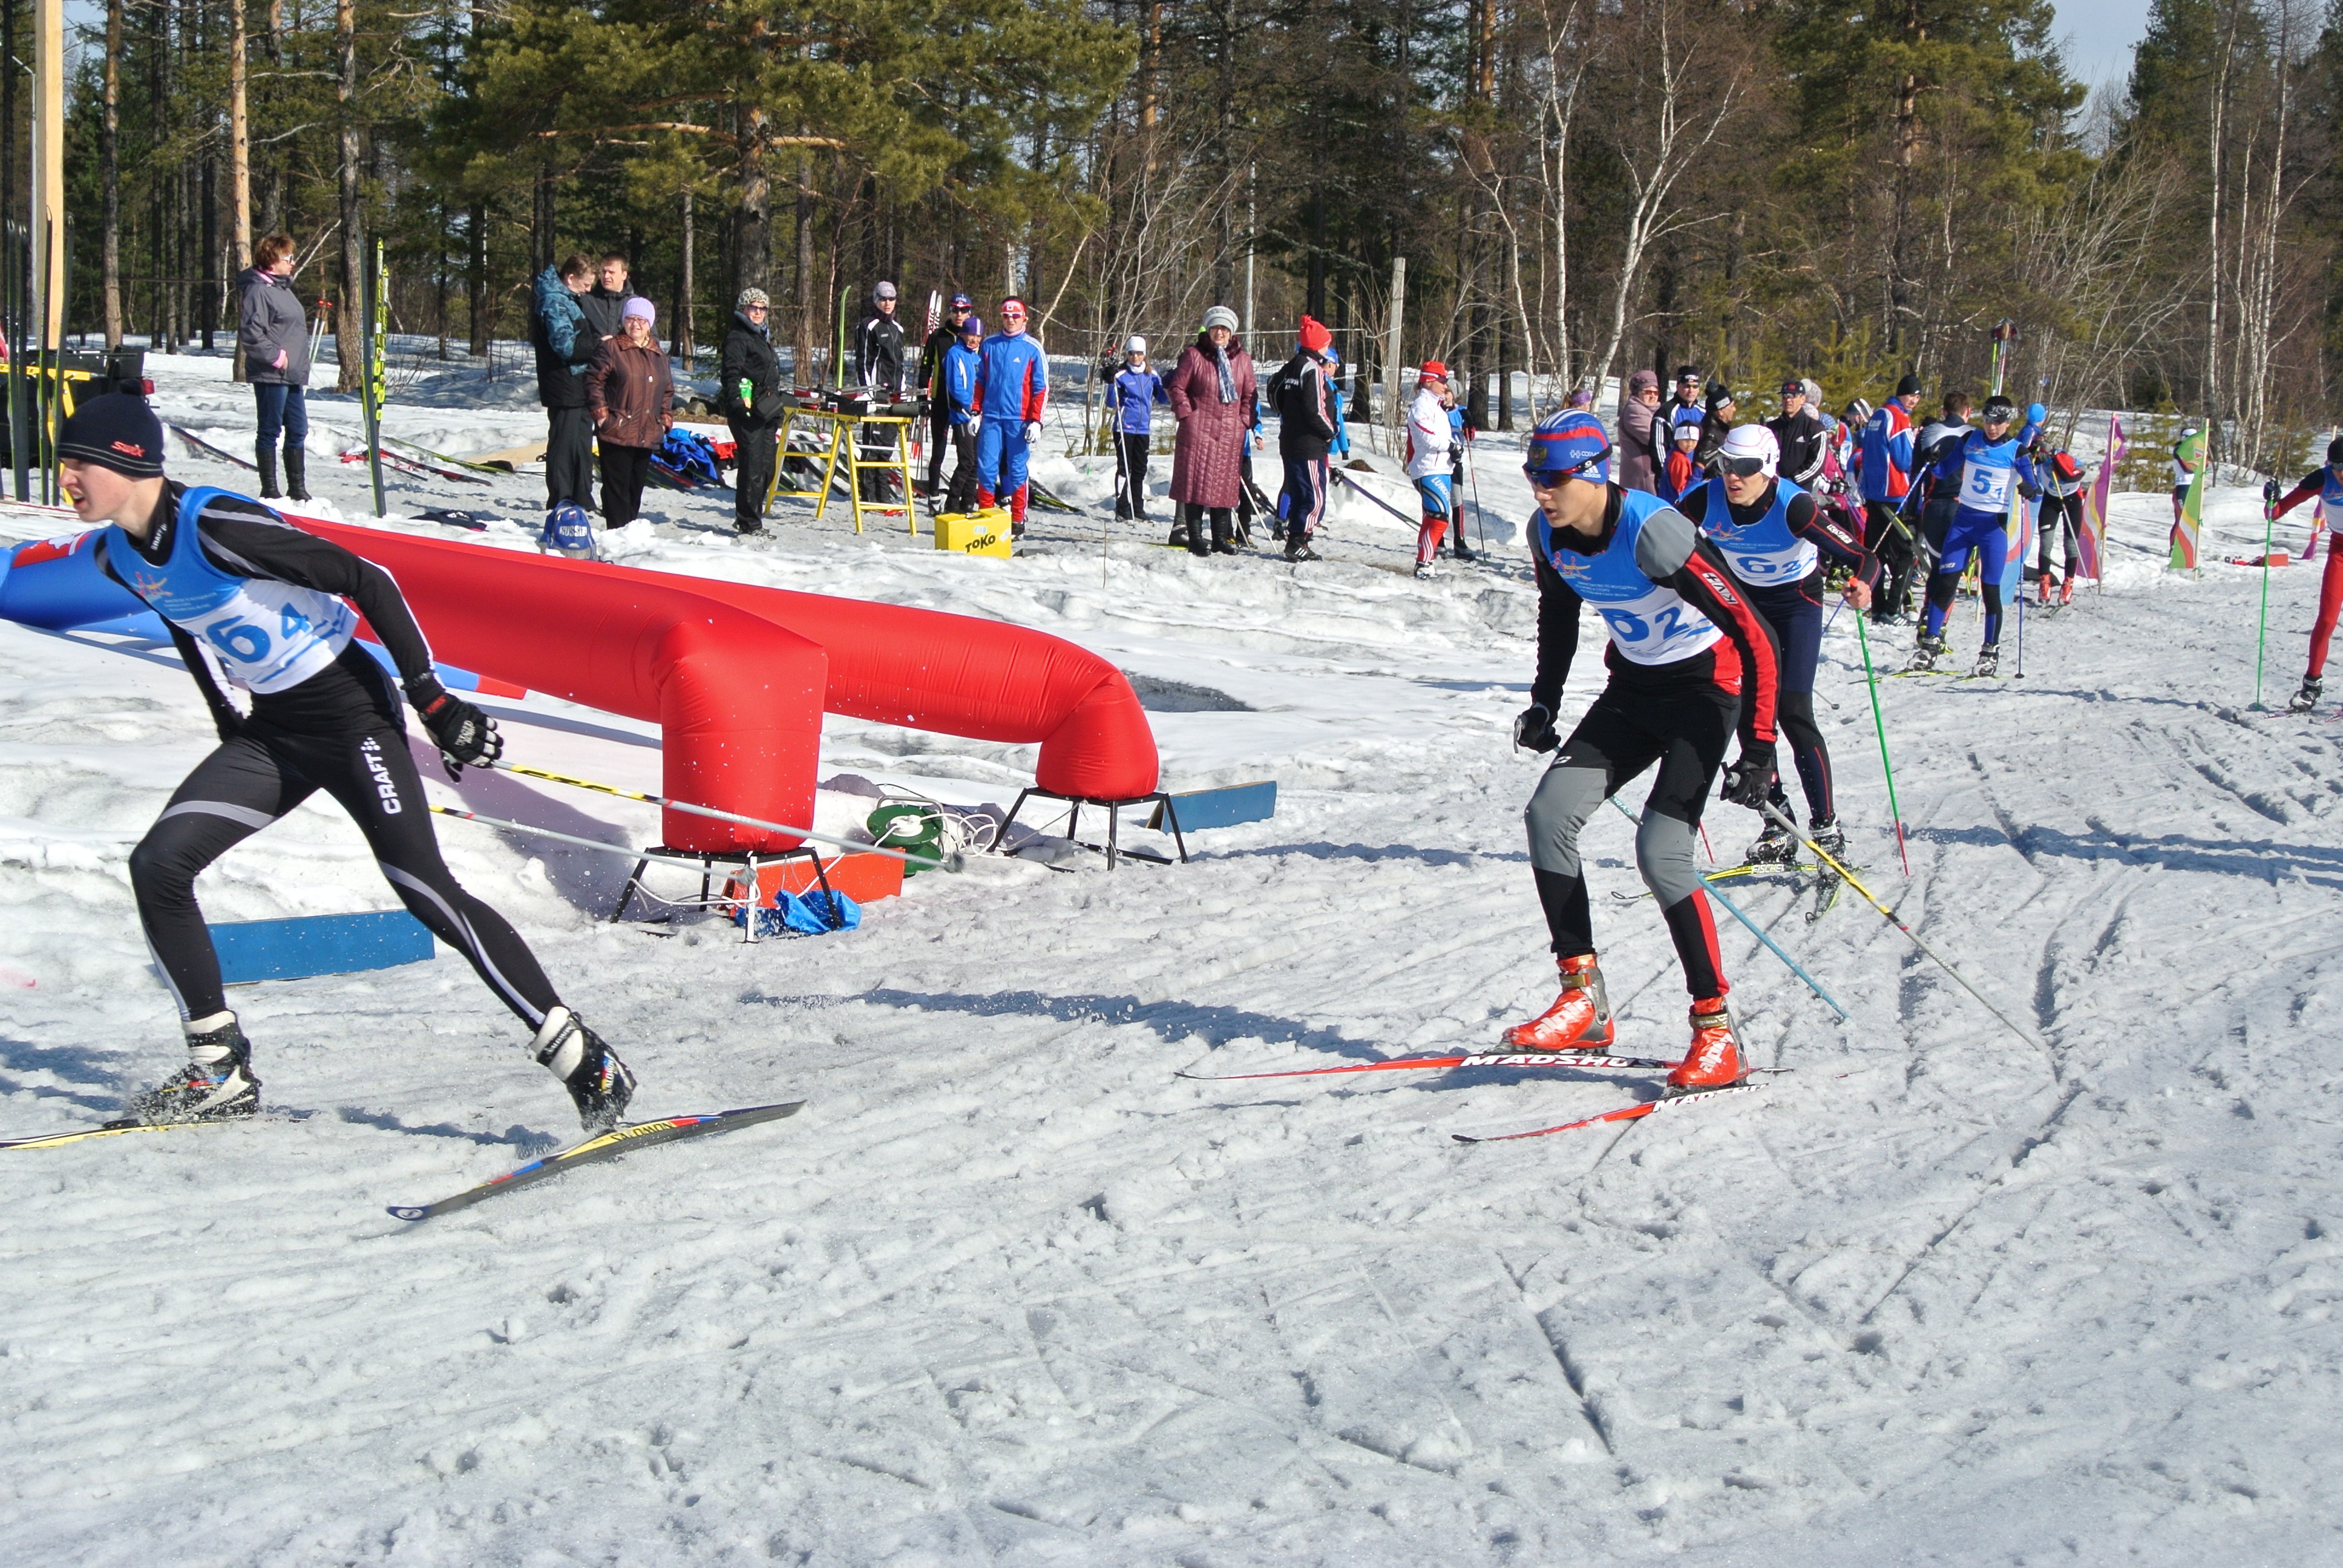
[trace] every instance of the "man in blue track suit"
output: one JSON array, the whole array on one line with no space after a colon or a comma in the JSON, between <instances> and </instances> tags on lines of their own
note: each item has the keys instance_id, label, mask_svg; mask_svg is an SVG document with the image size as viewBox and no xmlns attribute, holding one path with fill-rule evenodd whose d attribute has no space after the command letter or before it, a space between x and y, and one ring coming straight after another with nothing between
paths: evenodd
<instances>
[{"instance_id":1,"label":"man in blue track suit","mask_svg":"<svg viewBox=\"0 0 2343 1568\"><path fill-rule=\"evenodd\" d=\"M1046 360L1040 346L1026 334L1027 307L1021 297L1011 296L1001 307L1001 330L982 342L973 408L980 421L977 446L978 504L983 508L1005 503L1012 518L1012 536L1023 535L1028 500L1028 468L1031 445L1040 437L1047 391Z\"/></svg>"},{"instance_id":2,"label":"man in blue track suit","mask_svg":"<svg viewBox=\"0 0 2343 1568\"><path fill-rule=\"evenodd\" d=\"M2031 502L2038 494L2032 464L2014 430L2017 410L2010 398L1996 393L1986 399L1980 413L1981 427L1947 445L1933 471L1936 485L1951 488L1958 498L1939 562L1929 580L1922 636L1907 671L1930 672L1946 650L1944 628L1972 550L1978 554L1984 608L1984 640L1972 676L1996 676L2006 583L2015 581L2018 568L2009 525L2013 493Z\"/></svg>"}]
</instances>

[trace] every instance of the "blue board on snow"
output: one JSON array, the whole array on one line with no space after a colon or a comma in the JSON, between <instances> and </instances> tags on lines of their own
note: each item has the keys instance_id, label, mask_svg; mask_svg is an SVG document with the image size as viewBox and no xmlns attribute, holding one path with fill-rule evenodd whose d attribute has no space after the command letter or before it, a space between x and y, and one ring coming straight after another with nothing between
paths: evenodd
<instances>
[{"instance_id":1,"label":"blue board on snow","mask_svg":"<svg viewBox=\"0 0 2343 1568\"><path fill-rule=\"evenodd\" d=\"M1223 827L1273 818L1276 801L1276 782L1261 781L1178 794L1170 796L1182 833ZM1168 830L1161 803L1157 806L1146 826L1160 830Z\"/></svg>"},{"instance_id":2,"label":"blue board on snow","mask_svg":"<svg viewBox=\"0 0 2343 1568\"><path fill-rule=\"evenodd\" d=\"M403 909L394 910L211 924L207 926L219 957L223 981L231 984L302 978L387 968L431 959L434 950L431 932Z\"/></svg>"}]
</instances>

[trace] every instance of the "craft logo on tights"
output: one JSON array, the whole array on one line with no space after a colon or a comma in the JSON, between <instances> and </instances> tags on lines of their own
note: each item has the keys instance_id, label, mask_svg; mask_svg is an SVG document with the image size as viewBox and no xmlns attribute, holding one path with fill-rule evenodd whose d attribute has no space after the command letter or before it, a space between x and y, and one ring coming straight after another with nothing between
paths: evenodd
<instances>
[{"instance_id":1,"label":"craft logo on tights","mask_svg":"<svg viewBox=\"0 0 2343 1568\"><path fill-rule=\"evenodd\" d=\"M361 750L369 771L374 779L384 813L387 815L401 814L403 807L397 787L382 757L380 744L369 736L361 742Z\"/></svg>"}]
</instances>

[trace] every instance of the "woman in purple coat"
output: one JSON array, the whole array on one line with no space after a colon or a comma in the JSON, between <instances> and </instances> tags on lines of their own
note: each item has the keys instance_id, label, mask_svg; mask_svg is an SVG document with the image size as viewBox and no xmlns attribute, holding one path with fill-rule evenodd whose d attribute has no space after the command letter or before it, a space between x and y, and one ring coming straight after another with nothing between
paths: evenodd
<instances>
[{"instance_id":1,"label":"woman in purple coat","mask_svg":"<svg viewBox=\"0 0 2343 1568\"><path fill-rule=\"evenodd\" d=\"M1241 463L1250 415L1256 401L1255 368L1248 354L1235 340L1237 317L1227 307L1216 306L1206 311L1201 336L1184 350L1164 386L1179 426L1169 496L1185 524L1186 545L1192 555L1237 554L1232 513L1242 491ZM1210 536L1203 531L1205 513L1210 513Z\"/></svg>"}]
</instances>

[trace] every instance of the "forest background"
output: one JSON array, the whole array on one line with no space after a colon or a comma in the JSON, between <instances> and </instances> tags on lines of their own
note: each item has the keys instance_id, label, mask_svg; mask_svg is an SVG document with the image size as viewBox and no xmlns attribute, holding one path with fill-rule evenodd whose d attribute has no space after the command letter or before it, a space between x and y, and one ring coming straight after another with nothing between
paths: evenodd
<instances>
[{"instance_id":1,"label":"forest background","mask_svg":"<svg viewBox=\"0 0 2343 1568\"><path fill-rule=\"evenodd\" d=\"M742 286L764 286L802 380L827 374L840 324L882 276L900 283L914 335L930 289L1024 293L1052 353L1099 357L1136 330L1176 349L1209 303L1236 306L1263 357L1282 358L1302 310L1334 326L1356 399L1383 375L1397 258L1405 258L1401 363L1438 357L1465 370L1478 424L1513 427L1588 379L1689 362L1749 394L1810 374L1835 408L1914 369L1930 387L1984 385L1994 325L2016 327L2011 387L2061 407L2117 407L2212 417L2224 461L2285 469L2338 409L2343 345L2343 0L2155 0L2127 82L2088 95L2060 54L2049 0L106 0L83 34L68 115L71 326L166 345L233 341L236 276L253 235L291 231L308 301L350 299L377 239L391 265L393 325L459 357L523 333L530 276L569 251L624 251L679 353L713 345ZM0 0L12 58L27 53L29 0ZM22 163L26 95L11 79L0 113Z\"/></svg>"}]
</instances>

